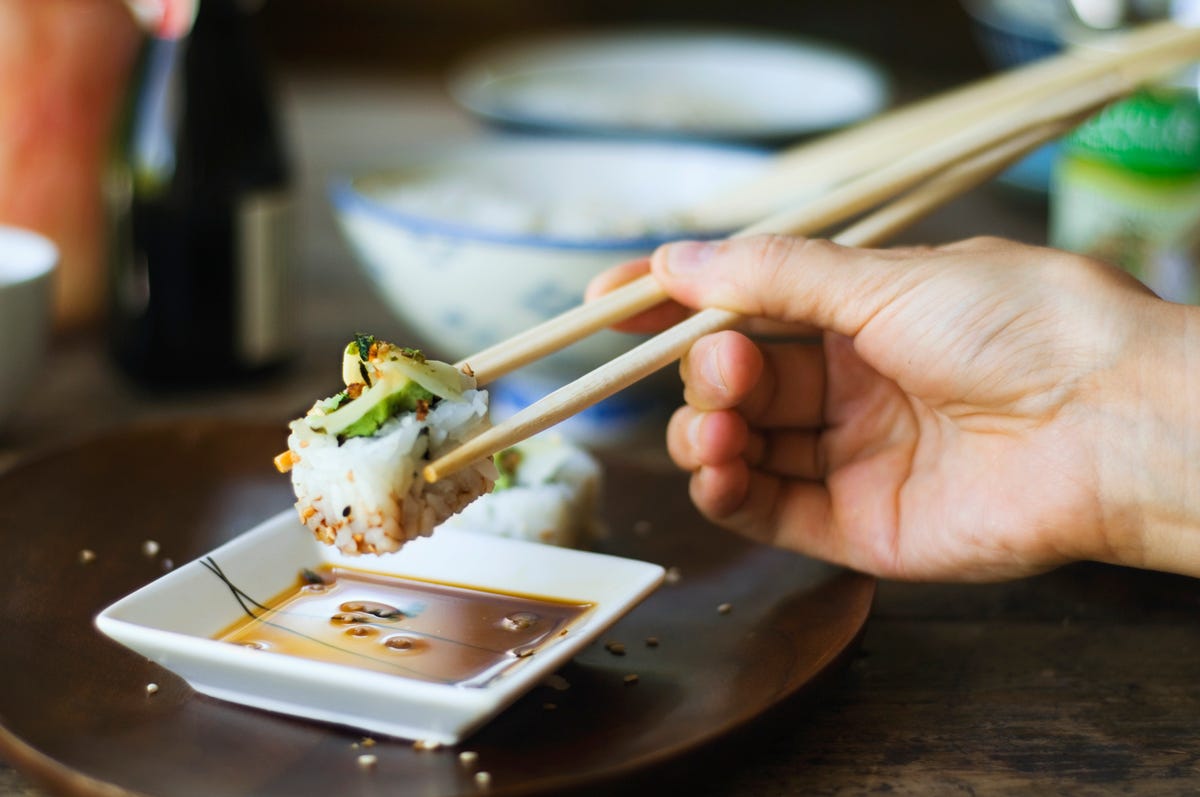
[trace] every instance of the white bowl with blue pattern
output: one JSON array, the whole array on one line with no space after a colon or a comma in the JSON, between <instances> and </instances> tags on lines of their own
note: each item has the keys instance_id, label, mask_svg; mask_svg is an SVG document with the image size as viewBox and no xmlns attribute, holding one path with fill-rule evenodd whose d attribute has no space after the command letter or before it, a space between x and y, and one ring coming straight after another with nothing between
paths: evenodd
<instances>
[{"instance_id":1,"label":"white bowl with blue pattern","mask_svg":"<svg viewBox=\"0 0 1200 797\"><path fill-rule=\"evenodd\" d=\"M764 151L712 144L528 137L487 137L400 154L388 170L336 181L330 191L342 231L385 302L420 343L447 360L463 358L579 304L590 278L613 265L648 255L663 242L684 237L714 237L728 231L686 229L685 209L758 172L768 156ZM528 394L530 384L563 384L636 345L636 337L605 331L517 372L528 377L517 392ZM635 390L627 393L628 414L614 396L602 416L616 424L624 415L640 412L644 404Z\"/></svg>"}]
</instances>

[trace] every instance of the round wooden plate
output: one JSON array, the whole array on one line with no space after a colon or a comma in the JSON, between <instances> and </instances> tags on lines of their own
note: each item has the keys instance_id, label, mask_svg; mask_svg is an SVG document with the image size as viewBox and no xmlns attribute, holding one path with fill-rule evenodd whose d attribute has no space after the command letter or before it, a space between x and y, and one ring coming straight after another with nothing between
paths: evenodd
<instances>
[{"instance_id":1,"label":"round wooden plate","mask_svg":"<svg viewBox=\"0 0 1200 797\"><path fill-rule=\"evenodd\" d=\"M271 795L478 794L473 769L490 772L490 794L543 793L604 782L675 758L749 722L825 672L856 639L868 615L875 585L872 579L738 539L704 522L688 503L685 478L678 474L612 462L607 472L605 519L611 533L598 549L679 568L679 581L665 585L560 672L569 688L538 687L456 750L419 751L403 740L381 739L366 751L355 731L261 712L197 695L178 677L99 635L91 623L99 609L162 574L165 557L182 564L288 506L291 486L270 464L285 435L280 428L191 420L125 430L22 464L0 479L0 530L4 567L0 588L0 754L44 786L73 794ZM612 655L601 643L610 639L625 643L625 656ZM478 753L474 768L459 763L459 749ZM378 757L372 769L358 765L364 751ZM159 543L157 556L142 552L146 539ZM95 559L81 563L82 549L94 551Z\"/></svg>"}]
</instances>

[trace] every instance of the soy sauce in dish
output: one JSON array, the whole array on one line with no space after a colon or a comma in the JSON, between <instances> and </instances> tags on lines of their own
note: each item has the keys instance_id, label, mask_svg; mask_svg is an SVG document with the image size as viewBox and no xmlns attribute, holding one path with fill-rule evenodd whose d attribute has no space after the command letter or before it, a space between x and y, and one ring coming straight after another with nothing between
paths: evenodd
<instances>
[{"instance_id":1,"label":"soy sauce in dish","mask_svg":"<svg viewBox=\"0 0 1200 797\"><path fill-rule=\"evenodd\" d=\"M291 655L438 683L472 687L483 686L569 628L592 604L505 593L399 577L325 564L319 571L304 571L295 585L261 606L245 602L247 615L215 638L267 653Z\"/></svg>"}]
</instances>

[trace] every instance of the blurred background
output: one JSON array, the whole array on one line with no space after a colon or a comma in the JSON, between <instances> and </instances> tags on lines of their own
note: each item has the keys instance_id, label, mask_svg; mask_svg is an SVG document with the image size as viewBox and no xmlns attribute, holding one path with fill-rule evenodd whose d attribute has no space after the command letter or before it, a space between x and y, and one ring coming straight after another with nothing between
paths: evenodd
<instances>
[{"instance_id":1,"label":"blurred background","mask_svg":"<svg viewBox=\"0 0 1200 797\"><path fill-rule=\"evenodd\" d=\"M772 151L1053 51L1084 29L1104 29L1167 13L1157 0L932 0L906 5L883 0L724 2L420 2L408 0L203 0L193 31L194 0L0 0L0 221L48 235L62 253L53 284L53 336L0 329L5 347L37 348L55 341L55 394L91 396L84 430L114 421L131 405L150 416L210 409L215 395L245 414L283 419L329 389L346 336L362 330L422 346L441 359L460 358L576 303L591 272L652 250L661 239L729 231L672 226L690 196L720 195L713 187L763 165ZM778 84L756 76L755 112L814 113L860 95L853 109L807 126L708 135L702 125L627 136L567 123L569 142L524 123L516 150L497 145L496 85L509 67L517 91L549 50L496 50L513 42L550 41L559 60L582 56L578 36L646 32L741 39L741 43L689 68L738 100L736 68L780 69ZM1044 156L1032 168L959 200L901 236L900 242L935 243L987 232L1039 243L1051 239L1051 160ZM497 403L517 407L617 352L618 344L603 338L590 350L553 361L533 377L497 388ZM595 111L597 82L561 85L541 99L543 114ZM6 433L16 444L32 442L55 406L22 404ZM1188 188L1167 203L1188 209L1172 217L1172 236L1200 215L1199 164L1187 162ZM642 411L639 399L609 405L587 432L604 439L612 422ZM657 97L705 88L703 79L681 89L678 69ZM1075 195L1082 219L1103 218L1083 192ZM1127 237L1103 245L1118 255L1137 249ZM822 68L798 75L805 58L826 59ZM674 402L674 384L652 389Z\"/></svg>"},{"instance_id":2,"label":"blurred background","mask_svg":"<svg viewBox=\"0 0 1200 797\"><path fill-rule=\"evenodd\" d=\"M305 280L322 296L346 287L342 273L329 265L346 262L346 237L334 232L334 216L322 189L337 176L395 168L406 154L438 140L473 141L498 132L457 104L447 91L447 79L468 59L510 42L633 30L723 32L791 38L833 46L879 70L885 89L884 106L893 106L978 77L989 70L972 18L957 0L931 0L913 5L874 0L842 2L604 2L461 2L433 4L400 0L361 0L332 4L318 0L267 1L254 21L277 84L298 171L301 261L310 267ZM493 390L496 410L506 415L631 344L601 339L590 353L559 356L558 369L543 367L504 382ZM608 401L608 414L592 413L574 424L574 431L590 443L604 440L621 421L642 422L642 396ZM474 331L476 350L577 302L582 281L556 286L564 297L537 314L509 314L510 325ZM406 329L409 338L445 357L461 357L473 350L468 340L442 349L452 335L429 335L434 320ZM379 293L364 285L362 310L374 329L394 327L394 317L379 307ZM466 329L475 313L466 303L459 311L442 314L446 325ZM531 252L525 252L522 262L505 262L505 268L533 270ZM661 381L647 389L665 392L673 402L676 388ZM633 254L626 252L600 257L598 263L616 262ZM502 287L488 292L492 304L504 301ZM422 308L404 307L400 312L409 319ZM773 148L795 139L766 141ZM591 274L601 265L579 264ZM358 268L348 278L361 281ZM514 296L507 306L523 302Z\"/></svg>"},{"instance_id":3,"label":"blurred background","mask_svg":"<svg viewBox=\"0 0 1200 797\"><path fill-rule=\"evenodd\" d=\"M265 42L273 58L285 71L341 71L388 75L424 74L436 77L459 58L498 40L540 32L608 26L728 26L820 38L859 49L895 69L924 74L947 84L961 77L980 74L986 67L971 29L970 18L958 0L925 0L910 5L883 0L772 0L751 4L732 2L632 2L625 0L597 3L575 0L554 3L465 1L431 4L410 0L347 0L335 4L319 0L270 1L264 5L260 21Z\"/></svg>"}]
</instances>

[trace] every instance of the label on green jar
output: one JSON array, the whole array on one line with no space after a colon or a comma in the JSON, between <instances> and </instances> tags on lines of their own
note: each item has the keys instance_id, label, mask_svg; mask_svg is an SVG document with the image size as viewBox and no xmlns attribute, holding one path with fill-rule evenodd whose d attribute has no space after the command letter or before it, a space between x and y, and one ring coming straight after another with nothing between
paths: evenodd
<instances>
[{"instance_id":1,"label":"label on green jar","mask_svg":"<svg viewBox=\"0 0 1200 797\"><path fill-rule=\"evenodd\" d=\"M1165 299L1187 303L1200 303L1200 175L1167 177L1139 173L1108 162L1068 154L1059 160L1052 190L1050 240L1053 246L1085 254L1123 267Z\"/></svg>"},{"instance_id":2,"label":"label on green jar","mask_svg":"<svg viewBox=\"0 0 1200 797\"><path fill-rule=\"evenodd\" d=\"M1144 90L1124 101L1110 105L1071 134L1067 140L1067 150L1083 157L1102 161L1140 173L1154 175L1194 175L1200 172L1200 103L1195 92L1172 88L1157 88Z\"/></svg>"},{"instance_id":3,"label":"label on green jar","mask_svg":"<svg viewBox=\"0 0 1200 797\"><path fill-rule=\"evenodd\" d=\"M1054 246L1094 256L1123 267L1167 300L1200 304L1200 102L1194 89L1171 87L1148 88L1123 101L1109 106L1067 137L1052 186L1050 241Z\"/></svg>"}]
</instances>

